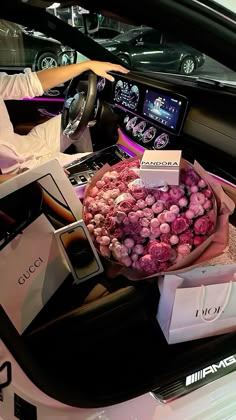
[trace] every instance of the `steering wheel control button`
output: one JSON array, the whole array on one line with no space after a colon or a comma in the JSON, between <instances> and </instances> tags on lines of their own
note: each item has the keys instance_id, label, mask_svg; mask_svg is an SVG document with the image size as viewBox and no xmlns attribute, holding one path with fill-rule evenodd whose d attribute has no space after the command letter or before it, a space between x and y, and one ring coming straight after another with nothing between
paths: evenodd
<instances>
[{"instance_id":1,"label":"steering wheel control button","mask_svg":"<svg viewBox=\"0 0 236 420\"><path fill-rule=\"evenodd\" d=\"M157 150L165 148L168 144L170 139L169 140L169 135L167 133L163 133L157 137L154 142L154 148Z\"/></svg>"}]
</instances>

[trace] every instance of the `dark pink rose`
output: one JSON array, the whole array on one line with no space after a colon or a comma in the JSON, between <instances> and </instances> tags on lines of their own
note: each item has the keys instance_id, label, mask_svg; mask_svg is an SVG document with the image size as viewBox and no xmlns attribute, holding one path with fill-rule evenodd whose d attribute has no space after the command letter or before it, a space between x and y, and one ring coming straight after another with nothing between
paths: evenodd
<instances>
[{"instance_id":1,"label":"dark pink rose","mask_svg":"<svg viewBox=\"0 0 236 420\"><path fill-rule=\"evenodd\" d=\"M197 235L208 235L213 232L214 227L214 223L210 220L208 216L202 216L197 219L194 224L194 231L196 234Z\"/></svg>"},{"instance_id":2,"label":"dark pink rose","mask_svg":"<svg viewBox=\"0 0 236 420\"><path fill-rule=\"evenodd\" d=\"M188 186L190 186L197 185L201 178L200 177L196 172L194 169L189 169L186 171L184 183Z\"/></svg>"},{"instance_id":3,"label":"dark pink rose","mask_svg":"<svg viewBox=\"0 0 236 420\"><path fill-rule=\"evenodd\" d=\"M120 174L121 181L128 184L129 183L139 178L139 175L134 171L132 169L126 168Z\"/></svg>"},{"instance_id":4,"label":"dark pink rose","mask_svg":"<svg viewBox=\"0 0 236 420\"><path fill-rule=\"evenodd\" d=\"M114 230L116 226L116 217L112 216L106 216L104 223L104 226L107 231L110 232L114 231Z\"/></svg>"},{"instance_id":5,"label":"dark pink rose","mask_svg":"<svg viewBox=\"0 0 236 420\"><path fill-rule=\"evenodd\" d=\"M170 244L170 239L172 235L171 233L164 233L160 235L160 239L162 243L163 242L167 244Z\"/></svg>"},{"instance_id":6,"label":"dark pink rose","mask_svg":"<svg viewBox=\"0 0 236 420\"><path fill-rule=\"evenodd\" d=\"M155 262L150 254L148 254L143 256L139 259L139 263L142 271L144 271L146 274L151 275L156 273L158 269L158 265Z\"/></svg>"},{"instance_id":7,"label":"dark pink rose","mask_svg":"<svg viewBox=\"0 0 236 420\"><path fill-rule=\"evenodd\" d=\"M163 262L162 261L159 265L159 272L164 272L168 270L172 264L171 262L167 261Z\"/></svg>"},{"instance_id":8,"label":"dark pink rose","mask_svg":"<svg viewBox=\"0 0 236 420\"><path fill-rule=\"evenodd\" d=\"M191 229L187 229L185 232L179 235L179 244L187 244L192 245L193 243L193 233Z\"/></svg>"},{"instance_id":9,"label":"dark pink rose","mask_svg":"<svg viewBox=\"0 0 236 420\"><path fill-rule=\"evenodd\" d=\"M207 238L207 236L194 236L193 240L193 244L196 248L197 247L203 243Z\"/></svg>"},{"instance_id":10,"label":"dark pink rose","mask_svg":"<svg viewBox=\"0 0 236 420\"><path fill-rule=\"evenodd\" d=\"M184 216L180 216L176 218L171 224L172 233L177 235L187 230L189 226L189 221Z\"/></svg>"},{"instance_id":11,"label":"dark pink rose","mask_svg":"<svg viewBox=\"0 0 236 420\"><path fill-rule=\"evenodd\" d=\"M123 212L127 213L127 212L131 211L134 204L134 200L132 199L124 199L124 200L120 202L117 206L117 210Z\"/></svg>"},{"instance_id":12,"label":"dark pink rose","mask_svg":"<svg viewBox=\"0 0 236 420\"><path fill-rule=\"evenodd\" d=\"M171 247L170 245L163 242L159 242L161 243L154 243L150 246L149 247L149 252L152 257L155 261L162 262L170 260L170 259L172 255L171 251Z\"/></svg>"},{"instance_id":13,"label":"dark pink rose","mask_svg":"<svg viewBox=\"0 0 236 420\"><path fill-rule=\"evenodd\" d=\"M127 189L127 187L124 182L123 182L119 180L114 180L111 184L111 189L116 189L117 187L120 191L121 192L125 192Z\"/></svg>"},{"instance_id":14,"label":"dark pink rose","mask_svg":"<svg viewBox=\"0 0 236 420\"><path fill-rule=\"evenodd\" d=\"M169 191L169 197L177 202L178 202L179 199L184 195L183 191L180 187L176 186L172 186Z\"/></svg>"},{"instance_id":15,"label":"dark pink rose","mask_svg":"<svg viewBox=\"0 0 236 420\"><path fill-rule=\"evenodd\" d=\"M121 239L124 235L123 230L119 228L115 228L110 236L111 236L111 239L118 238L116 239Z\"/></svg>"}]
</instances>

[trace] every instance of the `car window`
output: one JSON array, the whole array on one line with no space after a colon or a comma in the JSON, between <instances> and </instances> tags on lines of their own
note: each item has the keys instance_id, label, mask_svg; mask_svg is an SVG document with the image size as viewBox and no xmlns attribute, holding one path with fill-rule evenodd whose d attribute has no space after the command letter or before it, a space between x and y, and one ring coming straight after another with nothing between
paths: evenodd
<instances>
[{"instance_id":1,"label":"car window","mask_svg":"<svg viewBox=\"0 0 236 420\"><path fill-rule=\"evenodd\" d=\"M26 68L30 68L35 71L68 64L74 61L74 52L71 48L61 44L59 41L31 28L22 26L16 23L4 20L0 20L0 71L21 71ZM80 57L78 52L77 57L77 61L82 61L87 58L83 56Z\"/></svg>"},{"instance_id":2,"label":"car window","mask_svg":"<svg viewBox=\"0 0 236 420\"><path fill-rule=\"evenodd\" d=\"M157 72L168 73L198 78L207 78L228 81L236 81L236 74L225 66L179 39L178 34L168 33L168 31L163 33L156 28L152 30L144 24L139 26L128 24L100 14L98 31L93 32L90 36L103 47L122 60L124 63L141 72ZM73 26L83 28L83 15L89 12L78 6L64 8L58 7L49 9L48 12L53 14L64 20L69 24ZM231 10L235 9L236 0L198 0L202 3L223 4ZM121 33L117 36L108 35L102 39L99 37L99 28L105 28L119 31ZM78 61L83 59L78 52Z\"/></svg>"},{"instance_id":3,"label":"car window","mask_svg":"<svg viewBox=\"0 0 236 420\"><path fill-rule=\"evenodd\" d=\"M142 39L145 44L150 45L156 46L157 45L161 43L161 33L158 31L148 31L142 35Z\"/></svg>"}]
</instances>

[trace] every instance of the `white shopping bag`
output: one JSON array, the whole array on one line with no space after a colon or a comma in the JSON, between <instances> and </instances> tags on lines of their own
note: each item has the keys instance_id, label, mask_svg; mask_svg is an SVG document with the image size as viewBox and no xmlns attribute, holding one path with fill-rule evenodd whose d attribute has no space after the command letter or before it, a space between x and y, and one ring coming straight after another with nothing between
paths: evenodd
<instances>
[{"instance_id":1,"label":"white shopping bag","mask_svg":"<svg viewBox=\"0 0 236 420\"><path fill-rule=\"evenodd\" d=\"M236 329L236 263L229 265L220 265L198 268L178 275L167 275L159 280L160 299L157 316L157 319L168 343L170 344L192 340L226 333Z\"/></svg>"},{"instance_id":2,"label":"white shopping bag","mask_svg":"<svg viewBox=\"0 0 236 420\"><path fill-rule=\"evenodd\" d=\"M0 252L0 273L1 278L0 303L18 331L22 333L27 327L66 278L69 273L68 269L63 262L54 234L54 229L43 213L22 231L7 245Z\"/></svg>"},{"instance_id":3,"label":"white shopping bag","mask_svg":"<svg viewBox=\"0 0 236 420\"><path fill-rule=\"evenodd\" d=\"M69 270L63 261L54 235L54 231L70 224L81 218L82 210L82 205L63 170L57 160L52 160L31 170L25 172L0 185L0 302L18 331L23 332L69 274Z\"/></svg>"}]
</instances>

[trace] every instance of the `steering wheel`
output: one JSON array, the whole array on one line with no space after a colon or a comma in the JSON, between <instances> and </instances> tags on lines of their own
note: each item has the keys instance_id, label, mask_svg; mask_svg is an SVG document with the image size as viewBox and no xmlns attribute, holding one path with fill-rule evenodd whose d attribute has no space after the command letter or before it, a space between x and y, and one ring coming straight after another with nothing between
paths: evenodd
<instances>
[{"instance_id":1,"label":"steering wheel","mask_svg":"<svg viewBox=\"0 0 236 420\"><path fill-rule=\"evenodd\" d=\"M76 141L80 138L91 119L94 115L94 110L96 98L97 88L97 77L95 73L89 70L87 80L81 80L81 75L78 76L72 79L68 87L63 108L62 115L62 128L63 134L70 138L71 140ZM83 76L84 79L84 73Z\"/></svg>"}]
</instances>

